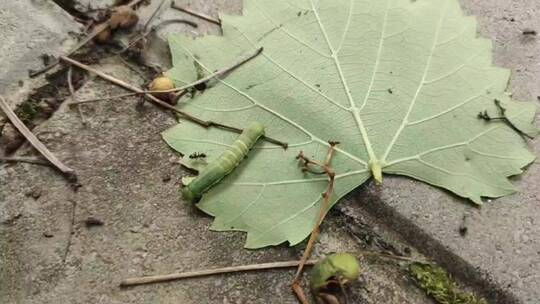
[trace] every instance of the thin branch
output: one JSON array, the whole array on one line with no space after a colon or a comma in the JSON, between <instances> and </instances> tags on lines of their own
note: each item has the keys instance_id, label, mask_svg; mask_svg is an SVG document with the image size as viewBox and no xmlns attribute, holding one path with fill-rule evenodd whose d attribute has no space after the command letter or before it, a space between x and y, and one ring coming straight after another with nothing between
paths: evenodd
<instances>
[{"instance_id":1,"label":"thin branch","mask_svg":"<svg viewBox=\"0 0 540 304\"><path fill-rule=\"evenodd\" d=\"M293 281L293 283L291 286L292 289L299 302L302 304L309 304L309 303L300 283L294 283ZM305 266L305 263L304 264Z\"/></svg>"},{"instance_id":2,"label":"thin branch","mask_svg":"<svg viewBox=\"0 0 540 304\"><path fill-rule=\"evenodd\" d=\"M186 94L190 91L187 90L182 90L184 91L177 92L174 96L172 100L172 104L177 104L180 99Z\"/></svg>"},{"instance_id":3,"label":"thin branch","mask_svg":"<svg viewBox=\"0 0 540 304\"><path fill-rule=\"evenodd\" d=\"M181 11L188 14L199 18L215 24L219 26L221 26L221 20L217 19L214 18L202 13L198 12L192 10L178 5L173 1L171 3L171 8Z\"/></svg>"},{"instance_id":4,"label":"thin branch","mask_svg":"<svg viewBox=\"0 0 540 304\"><path fill-rule=\"evenodd\" d=\"M165 93L182 91L190 88L202 83L204 83L214 78L222 75L232 71L259 55L264 50L263 47L260 47L252 54L244 58L230 66L219 70L213 73L208 75L205 77L193 82L180 87L167 90L143 91L143 93Z\"/></svg>"},{"instance_id":5,"label":"thin branch","mask_svg":"<svg viewBox=\"0 0 540 304\"><path fill-rule=\"evenodd\" d=\"M157 30L164 22L152 27L148 28L150 24L157 15L161 9L165 2L165 0L162 0L146 21L142 28L141 32L137 35L135 39L131 40L129 44L121 50L114 54L121 54L129 49L139 41L146 38L149 34ZM177 19L171 20L166 22L181 22L189 25L195 28L199 27L196 23L186 20Z\"/></svg>"},{"instance_id":6,"label":"thin branch","mask_svg":"<svg viewBox=\"0 0 540 304\"><path fill-rule=\"evenodd\" d=\"M331 195L334 189L335 172L331 166L331 161L335 151L335 146L339 142L329 142L330 146L324 163L322 164L308 158L301 151L297 157L303 162L303 171L309 171L309 165L314 165L319 166L324 173L328 175L329 179L327 188L323 194L322 193L323 199L319 212L319 216L315 225L312 231L305 250L299 264L294 278L291 285L292 289L300 303L305 304L309 304L301 286L301 281L305 263L310 257L315 242L320 232L320 226L326 215L329 208L329 203Z\"/></svg>"},{"instance_id":7,"label":"thin branch","mask_svg":"<svg viewBox=\"0 0 540 304\"><path fill-rule=\"evenodd\" d=\"M143 32L145 32L149 25L157 15L159 11L160 11L163 6L165 2L165 0L161 0L161 2L160 3L152 13L145 23L143 27Z\"/></svg>"},{"instance_id":8,"label":"thin branch","mask_svg":"<svg viewBox=\"0 0 540 304\"><path fill-rule=\"evenodd\" d=\"M76 202L71 200L70 202L72 203L72 207L70 215L70 220L68 228L68 237L65 248L64 253L62 257L62 261L64 265L69 254L71 246L73 234L73 230L75 223L76 206L77 206Z\"/></svg>"},{"instance_id":9,"label":"thin branch","mask_svg":"<svg viewBox=\"0 0 540 304\"><path fill-rule=\"evenodd\" d=\"M102 32L110 27L109 22L110 21L106 21L96 26L92 32L86 36L66 53L62 56L69 56L73 54ZM59 64L60 60L58 59L53 61L53 62L38 70L33 71L33 70L29 72L29 77L33 78L49 70ZM127 5L128 7L133 8L144 0L135 0L128 4Z\"/></svg>"},{"instance_id":10,"label":"thin branch","mask_svg":"<svg viewBox=\"0 0 540 304\"><path fill-rule=\"evenodd\" d=\"M171 19L165 20L151 27L151 30L155 31L165 26L176 23L183 23L188 25L194 28L198 28L199 25L196 23L192 21L184 19L178 18L174 18L176 19Z\"/></svg>"},{"instance_id":11,"label":"thin branch","mask_svg":"<svg viewBox=\"0 0 540 304\"><path fill-rule=\"evenodd\" d=\"M51 163L44 159L28 157L0 157L0 162L11 163L15 163L19 162L33 164L47 166L52 166L52 164Z\"/></svg>"},{"instance_id":12,"label":"thin branch","mask_svg":"<svg viewBox=\"0 0 540 304\"><path fill-rule=\"evenodd\" d=\"M61 55L60 59L87 71L91 72L104 79L124 88L139 94L143 94L154 103L162 107L182 115L186 119L207 128L214 127L238 133L240 133L244 130L238 128L219 123L212 121L206 121L196 117L171 105L166 102L161 100L141 89L116 78L107 74L92 68L89 66L67 57ZM269 142L279 145L286 149L288 144L275 139L264 136L264 139Z\"/></svg>"},{"instance_id":13,"label":"thin branch","mask_svg":"<svg viewBox=\"0 0 540 304\"><path fill-rule=\"evenodd\" d=\"M67 73L67 79L68 87L71 97L71 99L75 102L77 102L77 99L75 90L72 81L72 76L73 68L74 67L70 66ZM77 105L77 110L83 125L86 127L88 126L83 112L80 105Z\"/></svg>"},{"instance_id":14,"label":"thin branch","mask_svg":"<svg viewBox=\"0 0 540 304\"><path fill-rule=\"evenodd\" d=\"M252 271L271 269L282 268L297 267L301 261L287 261L285 262L276 262L257 264L245 265L203 270L169 274L165 275L160 275L130 278L123 280L120 284L121 287L162 282L181 279L206 276L228 273ZM303 263L306 265L313 265L317 262L314 260L310 260Z\"/></svg>"},{"instance_id":15,"label":"thin branch","mask_svg":"<svg viewBox=\"0 0 540 304\"><path fill-rule=\"evenodd\" d=\"M204 83L214 78L230 72L239 67L245 63L249 61L258 55L262 52L263 48L259 48L256 52L234 64L228 67L219 70L205 77L193 82L180 87L167 90L139 90L132 93L124 94L113 96L101 98L86 100L78 102L71 102L70 105L97 101L101 101L110 99L127 97L135 95L143 94L164 93L176 92L180 92L180 97L187 93L187 89L194 87L202 83Z\"/></svg>"},{"instance_id":16,"label":"thin branch","mask_svg":"<svg viewBox=\"0 0 540 304\"><path fill-rule=\"evenodd\" d=\"M491 120L501 119L515 131L519 134L526 137L531 140L534 139L534 136L529 135L524 132L520 129L515 126L512 122L506 115L506 108L503 107L499 99L494 99L494 102L496 106L499 110L502 116L503 117L497 118L491 117ZM487 116L487 111L485 113Z\"/></svg>"},{"instance_id":17,"label":"thin branch","mask_svg":"<svg viewBox=\"0 0 540 304\"><path fill-rule=\"evenodd\" d=\"M1 95L0 98L0 107L6 115L11 122L17 129L30 143L33 147L37 150L50 162L60 171L71 181L76 181L75 171L65 165L51 152L47 148L24 124L17 116L9 106L5 100Z\"/></svg>"}]
</instances>

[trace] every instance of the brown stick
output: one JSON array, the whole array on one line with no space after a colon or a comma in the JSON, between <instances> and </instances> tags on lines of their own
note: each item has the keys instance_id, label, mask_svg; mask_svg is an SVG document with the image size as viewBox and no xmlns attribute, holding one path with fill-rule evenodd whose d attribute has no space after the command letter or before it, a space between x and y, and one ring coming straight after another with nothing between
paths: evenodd
<instances>
[{"instance_id":1,"label":"brown stick","mask_svg":"<svg viewBox=\"0 0 540 304\"><path fill-rule=\"evenodd\" d=\"M72 180L76 180L75 171L65 165L51 152L47 148L24 124L17 116L9 106L5 100L1 95L0 98L0 107L6 115L11 122L17 129L30 143L33 147L37 150L51 163L69 179Z\"/></svg>"},{"instance_id":2,"label":"brown stick","mask_svg":"<svg viewBox=\"0 0 540 304\"><path fill-rule=\"evenodd\" d=\"M71 97L73 101L77 102L77 99L75 90L72 81L73 68L74 67L70 66L67 73L67 79L68 87ZM83 112L80 105L77 105L77 111L81 120L82 124L86 127L88 126Z\"/></svg>"},{"instance_id":3,"label":"brown stick","mask_svg":"<svg viewBox=\"0 0 540 304\"><path fill-rule=\"evenodd\" d=\"M155 283L194 277L208 276L217 274L252 271L281 268L295 267L299 265L300 261L287 261L285 262L276 262L257 264L245 265L203 270L169 274L165 275L160 275L140 277L130 278L123 280L119 285L123 287L137 285ZM317 261L311 260L304 262L305 265L314 265Z\"/></svg>"},{"instance_id":4,"label":"brown stick","mask_svg":"<svg viewBox=\"0 0 540 304\"><path fill-rule=\"evenodd\" d=\"M221 69L198 80L180 87L175 88L167 90L143 91L143 93L165 93L183 91L199 84L204 83L214 78L222 75L232 71L254 58L260 54L264 49L263 47L260 47L252 54L244 58L228 67Z\"/></svg>"},{"instance_id":5,"label":"brown stick","mask_svg":"<svg viewBox=\"0 0 540 304\"><path fill-rule=\"evenodd\" d=\"M63 265L64 264L65 264L67 258L69 254L71 247L72 240L73 236L73 229L75 224L75 220L76 210L77 205L76 201L71 200L72 209L71 210L70 219L68 229L68 237L64 251L62 258Z\"/></svg>"},{"instance_id":6,"label":"brown stick","mask_svg":"<svg viewBox=\"0 0 540 304\"><path fill-rule=\"evenodd\" d=\"M100 77L124 88L139 94L143 94L154 103L162 107L180 114L186 119L207 128L214 127L238 133L240 133L244 130L234 127L211 121L205 121L179 109L161 100L141 89L125 82L100 71L94 69L89 66L67 57L61 55L60 59L71 64L95 74ZM266 141L279 145L286 149L288 144L272 138L264 137Z\"/></svg>"},{"instance_id":7,"label":"brown stick","mask_svg":"<svg viewBox=\"0 0 540 304\"><path fill-rule=\"evenodd\" d=\"M99 34L110 27L109 22L107 21L96 26L91 33L86 36L66 53L64 56L70 56L85 45ZM55 60L55 61L44 67L38 70L29 72L29 77L33 78L45 72L59 64L60 60ZM132 8L144 0L135 0L130 3L126 5Z\"/></svg>"},{"instance_id":8,"label":"brown stick","mask_svg":"<svg viewBox=\"0 0 540 304\"><path fill-rule=\"evenodd\" d=\"M321 166L321 164L306 157L301 151L297 157L297 159L303 160L303 171L310 171L309 165L315 165L320 167L329 177L329 182L327 188L323 194L323 201L321 205L317 221L312 231L305 250L299 264L294 278L291 285L293 291L300 303L305 304L310 304L306 297L301 286L301 281L305 263L310 257L315 242L320 232L320 226L326 215L329 207L329 202L334 186L335 173L330 164L335 151L335 145L339 144L336 142L329 142L330 146L324 163ZM316 172L317 175L320 172Z\"/></svg>"},{"instance_id":9,"label":"brown stick","mask_svg":"<svg viewBox=\"0 0 540 304\"><path fill-rule=\"evenodd\" d=\"M173 1L171 3L171 8L181 11L188 14L199 18L215 24L219 26L221 26L221 20L217 19L214 18L202 13L198 12L192 10L178 5Z\"/></svg>"},{"instance_id":10,"label":"brown stick","mask_svg":"<svg viewBox=\"0 0 540 304\"><path fill-rule=\"evenodd\" d=\"M228 67L221 69L198 80L180 87L166 90L141 90L136 92L114 96L95 99L81 101L79 102L71 102L70 105L105 100L109 99L126 97L135 95L144 94L160 93L181 92L185 91L190 88L197 86L199 84L204 83L214 78L230 72L259 55L263 50L262 46L252 54L244 58L238 62Z\"/></svg>"}]
</instances>

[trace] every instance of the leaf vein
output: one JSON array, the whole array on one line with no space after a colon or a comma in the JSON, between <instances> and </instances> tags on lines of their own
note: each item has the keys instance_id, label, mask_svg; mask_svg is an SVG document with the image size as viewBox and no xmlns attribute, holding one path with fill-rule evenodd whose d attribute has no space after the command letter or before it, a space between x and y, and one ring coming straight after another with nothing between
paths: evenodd
<instances>
[{"instance_id":1,"label":"leaf vein","mask_svg":"<svg viewBox=\"0 0 540 304\"><path fill-rule=\"evenodd\" d=\"M423 87L426 78L430 68L434 53L437 47L437 43L440 33L446 12L450 0L447 0L444 5L442 11L440 15L439 20L437 27L435 31L433 42L428 58L426 65L424 69L422 78L420 82L413 98L409 105L409 106L400 126L397 131L393 137L384 154L382 158L382 162L384 163L394 145L404 129L408 122L408 119L413 109Z\"/></svg>"},{"instance_id":2,"label":"leaf vein","mask_svg":"<svg viewBox=\"0 0 540 304\"><path fill-rule=\"evenodd\" d=\"M365 128L359 114L359 110L356 106L355 102L352 96L346 79L343 73L339 59L337 55L333 49L328 36L322 22L317 10L314 5L313 0L310 0L311 6L317 21L320 29L327 43L329 48L332 53L332 57L340 77L340 80L342 84L350 104L353 116L359 129L363 139L365 147L369 156L370 160L376 159L375 155L372 149L370 141Z\"/></svg>"}]
</instances>

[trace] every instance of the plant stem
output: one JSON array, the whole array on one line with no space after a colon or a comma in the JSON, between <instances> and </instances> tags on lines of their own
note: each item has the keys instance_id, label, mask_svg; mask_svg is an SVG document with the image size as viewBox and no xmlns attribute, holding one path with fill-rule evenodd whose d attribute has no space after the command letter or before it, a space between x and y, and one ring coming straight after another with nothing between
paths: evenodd
<instances>
[{"instance_id":1,"label":"plant stem","mask_svg":"<svg viewBox=\"0 0 540 304\"><path fill-rule=\"evenodd\" d=\"M322 194L323 198L319 213L319 216L311 234L297 270L291 285L292 289L300 303L305 304L309 304L301 286L301 279L305 263L310 257L315 242L320 232L320 226L326 215L329 207L329 202L334 186L335 173L331 166L331 161L335 151L335 145L339 144L336 142L329 142L330 145L324 164L321 164L304 156L304 155L301 151L297 158L303 161L303 169L309 171L309 165L315 165L320 167L329 177L329 182L326 191Z\"/></svg>"},{"instance_id":2,"label":"plant stem","mask_svg":"<svg viewBox=\"0 0 540 304\"><path fill-rule=\"evenodd\" d=\"M188 14L199 18L215 24L219 26L221 26L221 21L218 19L216 19L205 14L198 12L192 10L178 5L173 1L172 0L171 7L172 8L181 11Z\"/></svg>"},{"instance_id":3,"label":"plant stem","mask_svg":"<svg viewBox=\"0 0 540 304\"><path fill-rule=\"evenodd\" d=\"M75 171L65 165L51 152L47 148L24 124L17 116L9 106L5 100L1 95L0 97L0 107L6 115L7 117L16 128L28 141L38 151L51 163L60 171L71 181L76 181Z\"/></svg>"},{"instance_id":4,"label":"plant stem","mask_svg":"<svg viewBox=\"0 0 540 304\"><path fill-rule=\"evenodd\" d=\"M270 269L294 267L299 265L300 261L288 261L284 262L275 262L267 263L236 266L213 269L175 273L164 275L160 275L130 278L123 280L120 284L122 287L145 284L155 283L168 281L189 278L214 275L218 274L240 272L252 271ZM310 260L303 263L306 265L314 265L316 261Z\"/></svg>"},{"instance_id":5,"label":"plant stem","mask_svg":"<svg viewBox=\"0 0 540 304\"><path fill-rule=\"evenodd\" d=\"M193 82L180 87L167 90L143 91L143 93L165 93L182 91L190 88L202 83L204 83L214 78L222 75L232 71L256 57L264 50L263 47L260 47L252 54L244 58L230 66L219 70L213 73L208 75L205 77Z\"/></svg>"},{"instance_id":6,"label":"plant stem","mask_svg":"<svg viewBox=\"0 0 540 304\"><path fill-rule=\"evenodd\" d=\"M73 68L74 67L70 66L67 73L67 79L68 87L71 97L71 99L75 102L77 102L76 92L75 91L72 80ZM83 125L86 127L88 126L83 112L80 105L77 105L77 110L80 117Z\"/></svg>"},{"instance_id":7,"label":"plant stem","mask_svg":"<svg viewBox=\"0 0 540 304\"><path fill-rule=\"evenodd\" d=\"M92 68L89 66L72 59L65 56L61 56L60 59L64 61L94 74L117 85L136 93L143 94L154 103L162 107L180 114L186 119L207 128L214 127L238 133L240 133L244 130L234 127L212 121L205 121L179 109L161 100L141 89L116 78L107 74ZM286 149L288 145L287 143L271 138L265 136L264 139L269 142L279 145Z\"/></svg>"},{"instance_id":8,"label":"plant stem","mask_svg":"<svg viewBox=\"0 0 540 304\"><path fill-rule=\"evenodd\" d=\"M131 93L108 97L88 100L77 102L73 102L69 104L87 103L88 102L99 101L116 98L125 97L142 94L163 93L177 92L184 91L197 85L208 81L216 77L220 76L229 72L235 69L254 58L262 52L264 48L259 48L252 54L244 58L238 62L228 67L219 70L205 77L193 82L180 87L167 90L139 90L135 92Z\"/></svg>"}]
</instances>

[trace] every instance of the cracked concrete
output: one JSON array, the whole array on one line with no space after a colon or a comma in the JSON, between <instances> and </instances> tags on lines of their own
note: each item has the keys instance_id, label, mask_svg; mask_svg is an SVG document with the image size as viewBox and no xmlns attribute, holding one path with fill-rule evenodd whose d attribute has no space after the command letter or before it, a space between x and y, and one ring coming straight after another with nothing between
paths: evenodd
<instances>
[{"instance_id":1,"label":"cracked concrete","mask_svg":"<svg viewBox=\"0 0 540 304\"><path fill-rule=\"evenodd\" d=\"M242 250L243 237L242 233L216 233L208 231L211 220L190 206L178 202L178 181L184 171L175 163L176 155L159 139L159 133L176 122L172 117L148 104L137 106L137 98L86 105L82 108L90 127L84 127L75 111L64 106L50 119L34 130L60 159L77 170L83 187L76 193L52 169L24 164L0 166L0 303L296 303L287 286L293 271L275 271L223 276L122 289L118 288L118 282L126 277L241 264L293 259L300 257L301 248L279 247L255 251ZM320 254L343 250L357 252L363 249L409 251L418 256L417 250L439 262L473 289L483 291L491 303L537 303L540 298L540 232L537 227L540 220L539 166L536 162L516 181L521 193L488 203L479 210L448 193L409 179L385 176L384 188L378 190L369 185L350 194L327 219L316 252ZM540 95L540 39L523 39L522 29L540 30L540 4L531 0L509 1L502 0L486 1L461 0L466 12L478 16L480 35L494 40L494 60L496 64L513 70L509 88L519 100L531 100ZM366 257L363 261L363 275L350 290L354 303L433 303L408 281L399 263ZM164 39L167 32L180 31L198 34L219 32L218 27L198 21L201 27L196 31L180 24L167 26L151 42L149 60L166 67L169 62ZM241 1L178 1L214 16L218 10L239 14ZM77 93L80 99L118 94L124 92L101 80L91 78ZM144 80L113 59L95 67L142 86ZM70 19L55 6L32 14L38 22L58 24L51 16ZM54 43L41 48L58 50L68 30L61 30ZM192 18L178 12L166 11L155 22L179 17ZM88 227L83 223L90 216L104 221L104 226ZM22 59L39 67L39 59L26 54ZM29 147L23 147L18 154L33 154ZM44 1L19 1L27 4L44 5ZM538 139L530 145L538 152ZM0 63L3 71L6 61Z\"/></svg>"},{"instance_id":2,"label":"cracked concrete","mask_svg":"<svg viewBox=\"0 0 540 304\"><path fill-rule=\"evenodd\" d=\"M0 8L0 41L2 41L0 48L1 67L0 72L0 91L4 95L15 96L28 90L28 71L32 69L36 70L43 66L42 54L59 55L70 47L74 41L69 33L79 31L79 25L65 12L58 7L53 1L43 0L22 0L14 1L2 0Z\"/></svg>"},{"instance_id":3,"label":"cracked concrete","mask_svg":"<svg viewBox=\"0 0 540 304\"><path fill-rule=\"evenodd\" d=\"M184 172L176 161L178 156L161 141L159 133L176 122L172 116L149 104L137 106L137 97L123 100L89 104L83 110L88 120L88 128L83 126L76 112L64 106L49 120L35 129L38 136L66 165L75 167L82 186L75 193L64 179L49 168L23 164L1 167L0 175L0 300L6 303L297 303L288 288L294 270L278 270L245 274L219 276L122 289L118 287L120 281L128 277L261 262L297 259L301 254L301 246L294 248L279 246L275 248L251 251L242 248L244 238L241 233L216 233L208 230L211 220L192 206L180 203L177 183ZM363 275L350 291L355 303L432 303L425 295L411 284L400 265L394 261L366 258L363 262ZM361 249L379 250L354 238L346 229L347 225L338 213L333 213L325 225L317 251L321 254L337 251L356 252ZM88 81L76 94L82 99L119 94L121 90L101 80L96 79ZM112 62L95 67L122 79L129 79L131 83L142 84L143 80L120 63ZM90 216L105 222L103 226L87 227L84 222ZM18 153L31 153L24 148ZM394 242L404 248L406 243ZM71 229L73 206L75 210Z\"/></svg>"}]
</instances>

